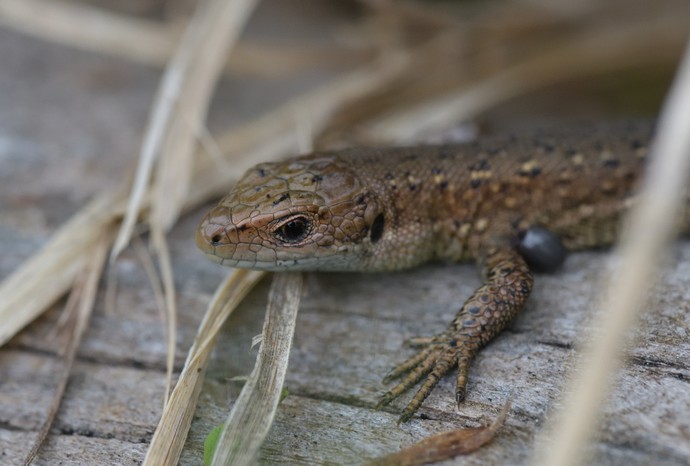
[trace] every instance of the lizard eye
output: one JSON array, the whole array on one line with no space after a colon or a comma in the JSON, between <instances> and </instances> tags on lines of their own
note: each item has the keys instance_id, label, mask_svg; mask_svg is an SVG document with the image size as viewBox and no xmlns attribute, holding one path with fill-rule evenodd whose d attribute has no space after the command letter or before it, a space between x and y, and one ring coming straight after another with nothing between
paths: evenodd
<instances>
[{"instance_id":1,"label":"lizard eye","mask_svg":"<svg viewBox=\"0 0 690 466\"><path fill-rule=\"evenodd\" d=\"M296 243L302 241L310 233L312 224L310 220L302 216L296 216L288 219L284 222L274 231L274 235L281 241L287 243Z\"/></svg>"}]
</instances>

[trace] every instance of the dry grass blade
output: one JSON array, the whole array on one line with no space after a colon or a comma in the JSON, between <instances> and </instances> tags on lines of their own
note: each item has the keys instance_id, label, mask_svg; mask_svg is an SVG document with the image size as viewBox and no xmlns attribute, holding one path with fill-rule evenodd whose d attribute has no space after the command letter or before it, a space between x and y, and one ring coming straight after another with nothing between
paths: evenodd
<instances>
[{"instance_id":1,"label":"dry grass blade","mask_svg":"<svg viewBox=\"0 0 690 466\"><path fill-rule=\"evenodd\" d=\"M301 294L303 280L301 273L275 273L269 296L266 318L264 324L262 342L254 369L249 379L243 388L223 428L213 459L212 465L245 465L252 464L264 439L270 428L278 406L287 368Z\"/></svg>"},{"instance_id":2,"label":"dry grass blade","mask_svg":"<svg viewBox=\"0 0 690 466\"><path fill-rule=\"evenodd\" d=\"M193 172L192 159L198 131L202 126L214 87L224 65L228 52L237 39L242 28L258 0L205 0L197 9L163 77L142 146L138 167L127 210L112 252L112 258L116 257L129 242L147 194L152 191L149 219L152 240L159 262L166 304L168 346L167 367L168 384L171 384L174 360L176 333L176 304L173 273L165 233L175 222L184 206ZM151 174L157 161L154 187L150 186Z\"/></svg>"},{"instance_id":3,"label":"dry grass blade","mask_svg":"<svg viewBox=\"0 0 690 466\"><path fill-rule=\"evenodd\" d=\"M183 208L192 175L192 160L197 139L208 109L212 93L223 68L227 55L259 0L207 0L193 17L184 40L166 72L163 85L181 86L174 111L170 118L161 142L161 159L157 166L153 195L151 221L158 224L166 231L174 224Z\"/></svg>"},{"instance_id":4,"label":"dry grass blade","mask_svg":"<svg viewBox=\"0 0 690 466\"><path fill-rule=\"evenodd\" d=\"M149 21L118 15L104 10L75 3L56 0L0 0L0 24L10 27L29 34L83 49L122 57L147 64L164 64L173 49L175 36L173 29Z\"/></svg>"},{"instance_id":5,"label":"dry grass blade","mask_svg":"<svg viewBox=\"0 0 690 466\"><path fill-rule=\"evenodd\" d=\"M188 354L185 366L164 410L148 449L143 465L177 465L196 406L197 399L202 385L205 368L218 332L227 318L246 295L263 276L263 272L240 270L234 270L218 289L207 309L193 345Z\"/></svg>"},{"instance_id":6,"label":"dry grass blade","mask_svg":"<svg viewBox=\"0 0 690 466\"><path fill-rule=\"evenodd\" d=\"M690 42L676 76L674 85L667 98L656 137L651 148L651 164L641 192L639 202L632 212L621 237L618 253L620 257L601 306L601 332L583 352L579 369L566 401L565 408L555 426L553 443L543 445L546 451L538 451L536 464L555 466L575 465L584 462L586 453L585 443L595 430L601 407L609 391L610 377L620 366L626 337L635 324L645 302L646 294L653 283L665 247L673 235L680 206L685 199L690 162L690 114L687 110L690 106Z\"/></svg>"},{"instance_id":7,"label":"dry grass blade","mask_svg":"<svg viewBox=\"0 0 690 466\"><path fill-rule=\"evenodd\" d=\"M93 249L100 240L107 235L109 230L120 215L124 206L123 198L113 192L98 197L64 225L60 229L45 246L15 271L0 284L0 347L4 344L20 330L42 313L53 303L68 291L92 254Z\"/></svg>"},{"instance_id":8,"label":"dry grass blade","mask_svg":"<svg viewBox=\"0 0 690 466\"><path fill-rule=\"evenodd\" d=\"M152 111L139 158L139 164L127 211L112 252L112 257L116 257L129 242L146 196L155 162L159 159L157 178L152 203L153 221L159 223L165 231L174 223L183 205L192 171L191 159L198 130L206 113L212 91L228 52L257 1L253 0L236 0L232 2L221 0L206 0L198 8L189 25L182 41L165 72Z\"/></svg>"},{"instance_id":9,"label":"dry grass blade","mask_svg":"<svg viewBox=\"0 0 690 466\"><path fill-rule=\"evenodd\" d=\"M460 90L436 98L367 126L364 137L370 141L400 144L418 140L421 136L473 117L512 98L562 81L618 69L640 66L640 57L669 62L674 59L682 48L687 32L687 21L683 17L668 15L657 21L648 20L635 24L624 24L616 28L605 27L597 31L588 31L570 38L545 50L539 49L537 53L514 66L485 77L475 83L461 82ZM649 37L656 37L659 41L650 41Z\"/></svg>"},{"instance_id":10,"label":"dry grass blade","mask_svg":"<svg viewBox=\"0 0 690 466\"><path fill-rule=\"evenodd\" d=\"M199 163L195 165L191 191L185 202L185 210L191 209L227 191L232 181L257 162L266 161L294 153L298 150L298 139L295 133L295 108L308 108L317 132L325 125L331 115L344 103L383 85L403 73L409 64L406 55L395 55L353 72L333 82L293 100L257 120L227 132L217 140L221 150L233 163L219 169L217 163L207 157L198 157ZM89 247L121 216L126 204L122 195L109 194L92 202L65 224L39 252L7 278L0 286L0 345L4 344L22 328L42 313L46 308L69 290L78 272L89 256ZM144 197L143 209L148 206L148 197Z\"/></svg>"},{"instance_id":11,"label":"dry grass blade","mask_svg":"<svg viewBox=\"0 0 690 466\"><path fill-rule=\"evenodd\" d=\"M164 304L166 328L166 337L168 350L166 356L166 391L163 404L167 404L170 391L172 387L172 378L174 366L177 332L177 311L175 295L174 279L169 249L165 234L158 224L153 224L151 232L151 239L159 264L161 278L164 294Z\"/></svg>"},{"instance_id":12,"label":"dry grass blade","mask_svg":"<svg viewBox=\"0 0 690 466\"><path fill-rule=\"evenodd\" d=\"M460 455L472 453L491 441L496 435L505 422L511 406L511 401L507 400L497 418L489 425L484 427L459 429L431 436L426 438L419 442L396 453L375 460L367 464L367 466L414 466L448 460Z\"/></svg>"},{"instance_id":13,"label":"dry grass blade","mask_svg":"<svg viewBox=\"0 0 690 466\"><path fill-rule=\"evenodd\" d=\"M179 38L179 28L177 24L165 24L151 20L142 19L71 1L51 0L0 0L0 25L34 36L79 49L117 57L151 66L162 67L166 65L175 49L175 45ZM332 47L309 44L292 44L278 43L268 44L244 42L236 47L225 68L229 72L255 76L273 76L299 72L312 65L338 67L360 61L370 54L366 51L339 49L335 54Z\"/></svg>"},{"instance_id":14,"label":"dry grass blade","mask_svg":"<svg viewBox=\"0 0 690 466\"><path fill-rule=\"evenodd\" d=\"M185 209L197 206L219 195L226 194L232 182L253 165L297 153L300 149L299 135L295 132L298 109L311 119L311 129L316 135L327 125L331 116L347 102L366 95L374 90L384 86L405 72L411 64L407 53L398 53L388 55L370 65L362 67L315 90L310 91L282 105L276 109L257 119L225 133L217 139L217 144L227 159L231 159L232 163L220 164L211 157L197 157L195 165L195 173L190 192L186 199Z\"/></svg>"},{"instance_id":15,"label":"dry grass blade","mask_svg":"<svg viewBox=\"0 0 690 466\"><path fill-rule=\"evenodd\" d=\"M30 465L48 434L54 418L57 413L66 388L77 351L93 310L98 284L107 256L107 252L111 242L111 236L106 234L100 238L94 246L90 260L85 266L77 283L71 292L78 304L73 309L73 314L70 319L71 322L63 366L51 404L45 420L33 445L24 462L25 465Z\"/></svg>"}]
</instances>

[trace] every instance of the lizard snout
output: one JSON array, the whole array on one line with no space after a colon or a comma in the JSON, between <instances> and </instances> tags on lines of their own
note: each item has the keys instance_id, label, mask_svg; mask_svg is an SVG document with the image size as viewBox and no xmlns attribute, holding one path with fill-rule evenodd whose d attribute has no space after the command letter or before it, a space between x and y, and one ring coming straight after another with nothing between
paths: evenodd
<instances>
[{"instance_id":1,"label":"lizard snout","mask_svg":"<svg viewBox=\"0 0 690 466\"><path fill-rule=\"evenodd\" d=\"M226 230L224 222L219 221L220 219L218 215L214 215L215 208L202 221L196 231L195 240L197 246L206 254L215 255L215 247L227 245L230 242Z\"/></svg>"}]
</instances>

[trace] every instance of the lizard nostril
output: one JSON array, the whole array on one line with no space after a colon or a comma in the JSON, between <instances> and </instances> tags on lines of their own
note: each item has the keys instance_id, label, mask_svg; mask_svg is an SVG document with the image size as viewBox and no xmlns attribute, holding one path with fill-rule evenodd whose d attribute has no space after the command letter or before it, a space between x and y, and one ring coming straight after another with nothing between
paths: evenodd
<instances>
[{"instance_id":1,"label":"lizard nostril","mask_svg":"<svg viewBox=\"0 0 690 466\"><path fill-rule=\"evenodd\" d=\"M218 245L220 242L222 238L221 239L221 235L217 234L211 238L212 245Z\"/></svg>"}]
</instances>

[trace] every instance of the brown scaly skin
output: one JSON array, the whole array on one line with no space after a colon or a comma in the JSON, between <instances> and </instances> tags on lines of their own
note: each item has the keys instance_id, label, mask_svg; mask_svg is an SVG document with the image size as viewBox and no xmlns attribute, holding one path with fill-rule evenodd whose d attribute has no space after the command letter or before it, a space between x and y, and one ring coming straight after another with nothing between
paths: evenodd
<instances>
[{"instance_id":1,"label":"brown scaly skin","mask_svg":"<svg viewBox=\"0 0 690 466\"><path fill-rule=\"evenodd\" d=\"M394 368L383 381L388 382L405 375L404 379L381 397L378 407L386 405L411 388L426 375L428 376L417 393L401 414L399 422L405 422L410 419L441 378L454 367L458 367L456 390L456 400L459 404L464 400L469 366L476 352L490 341L512 320L523 307L532 289L533 277L523 258L514 251L507 249L491 249L488 254L484 268L485 283L477 289L465 303L445 332L433 338L421 340L422 348L420 352Z\"/></svg>"},{"instance_id":2,"label":"brown scaly skin","mask_svg":"<svg viewBox=\"0 0 690 466\"><path fill-rule=\"evenodd\" d=\"M402 148L360 149L318 153L283 162L259 165L248 172L229 194L203 220L196 234L196 243L210 258L227 266L280 271L285 270L373 271L406 269L431 259L479 262L485 281L466 302L448 328L436 337L418 340L419 353L396 367L385 380L401 378L400 382L383 396L378 406L388 404L423 379L422 387L403 411L400 422L409 420L443 375L458 367L456 400L464 400L469 366L476 352L493 338L521 311L532 289L533 277L523 257L515 249L515 238L532 226L540 226L557 235L568 250L608 245L614 240L619 215L630 203L633 189L642 167L652 126L643 122L607 125L583 126L547 132L538 131L528 135L496 137L469 144Z\"/></svg>"}]
</instances>

